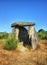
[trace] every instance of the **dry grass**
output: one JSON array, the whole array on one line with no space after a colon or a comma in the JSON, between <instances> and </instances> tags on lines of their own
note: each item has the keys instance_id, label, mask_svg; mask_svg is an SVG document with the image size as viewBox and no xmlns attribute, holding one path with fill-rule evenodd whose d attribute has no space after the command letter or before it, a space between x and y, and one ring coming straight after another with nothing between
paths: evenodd
<instances>
[{"instance_id":1,"label":"dry grass","mask_svg":"<svg viewBox=\"0 0 47 65\"><path fill-rule=\"evenodd\" d=\"M36 50L32 50L32 49L29 51L19 52L21 51L16 50L8 51L3 49L3 45L1 41L0 44L0 65L47 65L47 45L44 44L46 42L47 44L46 40L45 42L42 40L39 42L39 46L41 46Z\"/></svg>"}]
</instances>

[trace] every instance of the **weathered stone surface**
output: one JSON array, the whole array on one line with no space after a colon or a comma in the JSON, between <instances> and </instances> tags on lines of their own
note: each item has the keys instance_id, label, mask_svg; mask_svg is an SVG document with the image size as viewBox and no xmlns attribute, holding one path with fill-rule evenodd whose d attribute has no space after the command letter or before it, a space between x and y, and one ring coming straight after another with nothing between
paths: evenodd
<instances>
[{"instance_id":1,"label":"weathered stone surface","mask_svg":"<svg viewBox=\"0 0 47 65\"><path fill-rule=\"evenodd\" d=\"M35 30L33 26L29 26L28 32L30 41L31 41L32 48L35 49L37 46L37 38Z\"/></svg>"},{"instance_id":2,"label":"weathered stone surface","mask_svg":"<svg viewBox=\"0 0 47 65\"><path fill-rule=\"evenodd\" d=\"M19 29L17 28L13 28L13 31L12 31L14 35L14 36L18 41L19 37L18 39L19 32Z\"/></svg>"},{"instance_id":3,"label":"weathered stone surface","mask_svg":"<svg viewBox=\"0 0 47 65\"><path fill-rule=\"evenodd\" d=\"M36 23L28 22L15 22L17 23L13 23L11 26L11 27L20 26L34 26L35 24Z\"/></svg>"}]
</instances>

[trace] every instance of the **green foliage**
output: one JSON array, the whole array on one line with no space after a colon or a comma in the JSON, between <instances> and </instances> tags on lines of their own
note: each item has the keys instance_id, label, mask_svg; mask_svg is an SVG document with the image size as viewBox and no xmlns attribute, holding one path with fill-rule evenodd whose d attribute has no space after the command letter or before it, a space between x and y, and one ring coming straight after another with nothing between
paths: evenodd
<instances>
[{"instance_id":1,"label":"green foliage","mask_svg":"<svg viewBox=\"0 0 47 65\"><path fill-rule=\"evenodd\" d=\"M19 41L15 39L13 35L9 35L9 36L4 45L4 48L8 50L16 49L17 47L17 45Z\"/></svg>"},{"instance_id":2,"label":"green foliage","mask_svg":"<svg viewBox=\"0 0 47 65\"><path fill-rule=\"evenodd\" d=\"M46 32L42 29L41 29L37 32Z\"/></svg>"},{"instance_id":3,"label":"green foliage","mask_svg":"<svg viewBox=\"0 0 47 65\"><path fill-rule=\"evenodd\" d=\"M38 35L40 39L47 39L47 31L45 31L42 29L41 28L38 32Z\"/></svg>"},{"instance_id":4,"label":"green foliage","mask_svg":"<svg viewBox=\"0 0 47 65\"><path fill-rule=\"evenodd\" d=\"M0 39L6 39L8 37L8 33L4 32L0 32Z\"/></svg>"}]
</instances>

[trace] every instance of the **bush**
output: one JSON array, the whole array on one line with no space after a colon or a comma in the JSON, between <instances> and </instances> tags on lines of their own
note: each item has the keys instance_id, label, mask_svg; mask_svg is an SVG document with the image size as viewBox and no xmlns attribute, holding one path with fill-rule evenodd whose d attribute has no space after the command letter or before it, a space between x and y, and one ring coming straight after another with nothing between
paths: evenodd
<instances>
[{"instance_id":1,"label":"bush","mask_svg":"<svg viewBox=\"0 0 47 65\"><path fill-rule=\"evenodd\" d=\"M47 31L46 31L42 29L41 28L38 32L38 35L40 39L47 39Z\"/></svg>"},{"instance_id":2,"label":"bush","mask_svg":"<svg viewBox=\"0 0 47 65\"><path fill-rule=\"evenodd\" d=\"M4 48L8 50L16 49L17 47L17 45L19 41L15 39L13 35L9 35L8 39L5 41Z\"/></svg>"},{"instance_id":3,"label":"bush","mask_svg":"<svg viewBox=\"0 0 47 65\"><path fill-rule=\"evenodd\" d=\"M10 35L6 32L0 32L0 39L4 39L8 38L8 35Z\"/></svg>"}]
</instances>

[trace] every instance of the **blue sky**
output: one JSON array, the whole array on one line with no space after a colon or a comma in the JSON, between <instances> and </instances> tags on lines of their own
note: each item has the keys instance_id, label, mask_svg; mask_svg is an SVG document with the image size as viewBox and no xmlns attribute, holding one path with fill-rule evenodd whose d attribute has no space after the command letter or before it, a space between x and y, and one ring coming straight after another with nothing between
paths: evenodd
<instances>
[{"instance_id":1,"label":"blue sky","mask_svg":"<svg viewBox=\"0 0 47 65\"><path fill-rule=\"evenodd\" d=\"M37 31L42 28L43 29L47 30L47 0L0 0L0 32L5 32L3 31L10 32L12 31L11 25L13 22L22 21L31 22L35 22L36 23L35 27L36 31Z\"/></svg>"}]
</instances>

